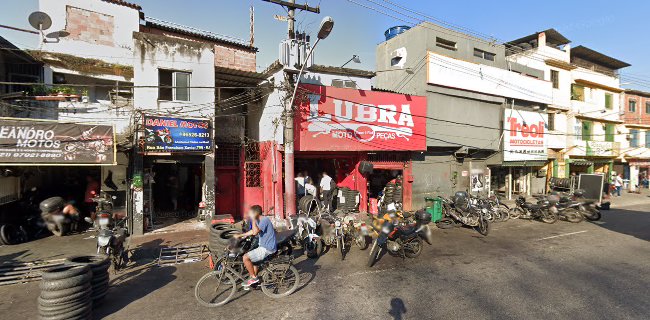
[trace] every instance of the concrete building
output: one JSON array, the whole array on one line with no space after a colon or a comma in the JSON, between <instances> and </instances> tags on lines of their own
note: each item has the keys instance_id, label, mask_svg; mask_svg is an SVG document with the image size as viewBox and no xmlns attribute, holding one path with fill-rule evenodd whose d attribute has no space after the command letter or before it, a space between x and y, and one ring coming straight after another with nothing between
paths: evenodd
<instances>
[{"instance_id":1,"label":"concrete building","mask_svg":"<svg viewBox=\"0 0 650 320\"><path fill-rule=\"evenodd\" d=\"M511 194L514 187L512 179L506 180L507 170L493 173L491 169L499 170L504 160L511 161L513 166L520 166L527 161L537 161L545 166L547 152L540 147L532 155L520 148L511 148L502 153L502 141L515 141L504 134L522 134L521 127L512 130L505 124L516 118L531 117L537 122L545 122L545 108L552 102L551 83L542 79L542 71L522 65L507 63L505 46L500 45L430 23L424 22L378 45L377 52L375 87L384 90L426 96L428 106L426 122L427 128L427 151L412 153L414 177L413 190L414 207L423 206L425 196L448 195L458 190L469 190L475 193L488 193L492 191ZM520 192L531 192L530 181ZM542 146L546 144L540 135Z\"/></svg>"},{"instance_id":2,"label":"concrete building","mask_svg":"<svg viewBox=\"0 0 650 320\"><path fill-rule=\"evenodd\" d=\"M624 122L626 138L621 141L621 154L615 164L615 170L623 175L625 180L629 180L629 190L636 191L642 187L648 188L648 179L650 176L650 93L637 90L626 90L623 95L622 118Z\"/></svg>"}]
</instances>

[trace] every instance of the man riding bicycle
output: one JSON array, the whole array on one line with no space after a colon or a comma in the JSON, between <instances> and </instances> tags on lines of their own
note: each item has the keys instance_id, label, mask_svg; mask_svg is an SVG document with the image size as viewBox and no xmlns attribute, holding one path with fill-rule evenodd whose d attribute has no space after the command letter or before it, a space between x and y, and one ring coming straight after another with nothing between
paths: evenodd
<instances>
[{"instance_id":1,"label":"man riding bicycle","mask_svg":"<svg viewBox=\"0 0 650 320\"><path fill-rule=\"evenodd\" d=\"M271 221L268 217L262 216L262 207L258 205L250 206L250 208L247 213L251 227L250 231L234 236L239 239L251 236L259 236L259 247L246 253L243 257L244 264L250 276L249 280L241 285L246 289L250 288L250 286L259 283L257 276L258 267L253 264L260 261L277 251L275 231Z\"/></svg>"}]
</instances>

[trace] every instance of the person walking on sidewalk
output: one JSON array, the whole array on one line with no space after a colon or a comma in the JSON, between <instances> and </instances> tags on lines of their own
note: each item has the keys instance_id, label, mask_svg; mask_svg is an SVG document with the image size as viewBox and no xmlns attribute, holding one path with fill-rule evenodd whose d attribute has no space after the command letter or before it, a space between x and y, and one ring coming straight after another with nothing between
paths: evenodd
<instances>
[{"instance_id":1,"label":"person walking on sidewalk","mask_svg":"<svg viewBox=\"0 0 650 320\"><path fill-rule=\"evenodd\" d=\"M619 197L621 196L621 192L623 183L623 180L620 173L614 178L614 183L616 195Z\"/></svg>"}]
</instances>

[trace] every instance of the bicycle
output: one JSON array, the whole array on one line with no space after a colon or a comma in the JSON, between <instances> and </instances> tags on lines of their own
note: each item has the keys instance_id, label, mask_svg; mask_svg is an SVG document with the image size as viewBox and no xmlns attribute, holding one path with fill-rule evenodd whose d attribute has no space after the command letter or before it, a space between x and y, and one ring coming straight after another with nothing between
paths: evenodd
<instances>
[{"instance_id":1,"label":"bicycle","mask_svg":"<svg viewBox=\"0 0 650 320\"><path fill-rule=\"evenodd\" d=\"M199 304L208 307L217 307L225 304L232 300L242 282L248 281L248 272L244 266L242 258L244 253L249 251L251 244L250 239L244 239L242 244L226 247L223 254L216 258L211 253L209 256L210 266L212 270L199 279L195 287L195 296ZM300 275L298 271L293 265L293 255L280 255L276 252L258 263L254 263L259 267L258 277L260 280L259 284L249 287L253 289L261 288L263 293L271 298L279 298L287 296L296 291L300 284Z\"/></svg>"}]
</instances>

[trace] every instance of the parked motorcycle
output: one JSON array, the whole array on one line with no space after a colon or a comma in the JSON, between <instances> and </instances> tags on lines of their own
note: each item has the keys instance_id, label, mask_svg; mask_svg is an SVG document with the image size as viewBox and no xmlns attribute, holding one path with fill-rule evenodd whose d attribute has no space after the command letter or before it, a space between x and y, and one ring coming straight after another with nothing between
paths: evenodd
<instances>
[{"instance_id":1,"label":"parked motorcycle","mask_svg":"<svg viewBox=\"0 0 650 320\"><path fill-rule=\"evenodd\" d=\"M597 204L595 200L586 199L584 196L585 191L581 189L576 189L571 198L575 201L579 202L578 211L583 214L586 219L590 221L595 221L600 220L602 216L600 210L600 208Z\"/></svg>"},{"instance_id":2,"label":"parked motorcycle","mask_svg":"<svg viewBox=\"0 0 650 320\"><path fill-rule=\"evenodd\" d=\"M381 256L385 252L395 256L400 256L403 258L415 258L420 255L423 245L421 240L427 236L425 226L431 222L431 214L423 210L416 212L415 217L416 222L413 224L400 225L397 219L386 219L378 231L380 235L373 242L368 260L367 267L372 267Z\"/></svg>"},{"instance_id":3,"label":"parked motorcycle","mask_svg":"<svg viewBox=\"0 0 650 320\"><path fill-rule=\"evenodd\" d=\"M110 257L114 270L117 271L126 266L128 259L124 244L129 232L125 226L127 219L122 219L118 221L114 221L113 210L113 201L116 197L111 197L105 193L101 193L100 195L93 198L93 202L97 202L97 211L95 221L88 217L84 219L91 224L95 224L98 229L97 240L97 254L103 254Z\"/></svg>"},{"instance_id":4,"label":"parked motorcycle","mask_svg":"<svg viewBox=\"0 0 650 320\"><path fill-rule=\"evenodd\" d=\"M510 210L510 218L517 218L535 220L539 220L550 224L555 223L558 219L558 210L549 200L545 199L540 200L536 203L527 202L524 196L520 196L515 200L516 206Z\"/></svg>"},{"instance_id":5,"label":"parked motorcycle","mask_svg":"<svg viewBox=\"0 0 650 320\"><path fill-rule=\"evenodd\" d=\"M323 251L324 243L317 231L318 223L316 217L312 217L306 214L302 213L298 215L294 228L295 226L298 230L297 235L308 258L316 258L321 255Z\"/></svg>"},{"instance_id":6,"label":"parked motorcycle","mask_svg":"<svg viewBox=\"0 0 650 320\"><path fill-rule=\"evenodd\" d=\"M60 197L52 197L42 201L39 205L39 208L41 212L41 216L48 230L56 236L63 236L67 234L71 231L74 217L64 214L64 210L66 203L64 199Z\"/></svg>"},{"instance_id":7,"label":"parked motorcycle","mask_svg":"<svg viewBox=\"0 0 650 320\"><path fill-rule=\"evenodd\" d=\"M568 221L574 223L578 223L584 221L584 216L579 210L580 203L572 200L567 196L563 194L553 192L549 195L545 197L548 200L554 205L558 212L558 219Z\"/></svg>"},{"instance_id":8,"label":"parked motorcycle","mask_svg":"<svg viewBox=\"0 0 650 320\"><path fill-rule=\"evenodd\" d=\"M339 212L336 212L332 214L325 214L321 216L321 225L323 232L323 238L325 245L331 248L336 248L340 253L342 261L351 245L353 239L354 219Z\"/></svg>"},{"instance_id":9,"label":"parked motorcycle","mask_svg":"<svg viewBox=\"0 0 650 320\"><path fill-rule=\"evenodd\" d=\"M489 234L490 227L489 216L492 211L492 206L486 199L482 199L471 197L466 191L459 191L449 200L442 198L443 210L443 214L447 217L447 221L459 223L468 226L473 227L481 234L485 236Z\"/></svg>"}]
</instances>

